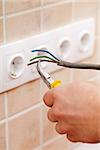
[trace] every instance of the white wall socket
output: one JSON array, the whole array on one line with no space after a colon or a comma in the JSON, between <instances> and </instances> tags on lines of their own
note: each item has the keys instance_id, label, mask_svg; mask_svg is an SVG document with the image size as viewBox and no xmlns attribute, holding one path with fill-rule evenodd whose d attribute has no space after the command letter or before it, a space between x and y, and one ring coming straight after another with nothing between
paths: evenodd
<instances>
[{"instance_id":1,"label":"white wall socket","mask_svg":"<svg viewBox=\"0 0 100 150\"><path fill-rule=\"evenodd\" d=\"M25 83L33 80L37 78L39 78L39 76L36 70L36 66L35 65L29 66L27 66L27 62L28 64L30 58L34 55L39 55L36 53L34 54L30 51L37 48L44 49L44 48L56 55L64 60L72 62L77 62L86 58L92 55L93 53L94 42L95 34L95 22L93 18L88 18L88 19L71 24L51 31L34 36L23 40L8 44L0 47L0 65L1 63L0 70L0 93L9 90ZM58 69L61 68L53 64L47 64L49 65L44 64L43 66L45 70L49 73Z\"/></svg>"}]
</instances>

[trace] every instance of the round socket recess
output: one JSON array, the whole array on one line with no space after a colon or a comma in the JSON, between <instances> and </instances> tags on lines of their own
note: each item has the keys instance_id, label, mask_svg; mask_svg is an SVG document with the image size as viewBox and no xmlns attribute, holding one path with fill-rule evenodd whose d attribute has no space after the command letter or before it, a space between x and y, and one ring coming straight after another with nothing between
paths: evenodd
<instances>
[{"instance_id":1,"label":"round socket recess","mask_svg":"<svg viewBox=\"0 0 100 150\"><path fill-rule=\"evenodd\" d=\"M20 54L16 54L18 55L14 55L10 58L12 59L10 60L8 69L10 77L14 79L18 78L19 77L23 74L25 67L25 63L24 56Z\"/></svg>"},{"instance_id":2,"label":"round socket recess","mask_svg":"<svg viewBox=\"0 0 100 150\"><path fill-rule=\"evenodd\" d=\"M89 50L92 43L92 38L91 34L86 31L84 32L80 35L79 42L80 40L80 45L79 48L80 46L80 51L83 52L87 52Z\"/></svg>"},{"instance_id":3,"label":"round socket recess","mask_svg":"<svg viewBox=\"0 0 100 150\"><path fill-rule=\"evenodd\" d=\"M65 60L67 57L68 59L68 57L70 54L71 47L71 43L69 39L65 37L66 38L63 38L60 42L59 47L60 53L60 57Z\"/></svg>"}]
</instances>

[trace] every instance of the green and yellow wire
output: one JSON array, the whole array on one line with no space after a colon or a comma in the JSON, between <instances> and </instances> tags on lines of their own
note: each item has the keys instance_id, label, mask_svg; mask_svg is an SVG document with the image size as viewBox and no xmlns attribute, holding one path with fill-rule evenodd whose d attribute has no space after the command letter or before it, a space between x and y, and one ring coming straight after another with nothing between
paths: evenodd
<instances>
[{"instance_id":1,"label":"green and yellow wire","mask_svg":"<svg viewBox=\"0 0 100 150\"><path fill-rule=\"evenodd\" d=\"M30 63L27 65L31 65L37 63L39 60L47 62L57 63L58 62L54 59L48 56L42 55L34 57L33 57L30 59ZM35 60L36 60L36 61L35 62Z\"/></svg>"}]
</instances>

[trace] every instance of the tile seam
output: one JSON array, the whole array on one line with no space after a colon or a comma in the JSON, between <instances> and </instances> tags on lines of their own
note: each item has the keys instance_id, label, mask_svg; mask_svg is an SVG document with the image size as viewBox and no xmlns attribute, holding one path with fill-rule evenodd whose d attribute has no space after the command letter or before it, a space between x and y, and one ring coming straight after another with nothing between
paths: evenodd
<instances>
[{"instance_id":1,"label":"tile seam","mask_svg":"<svg viewBox=\"0 0 100 150\"><path fill-rule=\"evenodd\" d=\"M22 11L17 12L15 13L7 14L7 18L14 17L26 14L37 11L41 11L42 9L51 8L52 7L61 5L67 3L65 4L69 3L68 4L73 2L69 0L67 1L68 2L64 1L57 3L48 5L41 7L41 6L37 8L30 9Z\"/></svg>"},{"instance_id":2,"label":"tile seam","mask_svg":"<svg viewBox=\"0 0 100 150\"><path fill-rule=\"evenodd\" d=\"M3 0L3 44L6 44L7 39L7 35L5 34L7 34L6 27L6 19L5 6L5 0Z\"/></svg>"}]
</instances>

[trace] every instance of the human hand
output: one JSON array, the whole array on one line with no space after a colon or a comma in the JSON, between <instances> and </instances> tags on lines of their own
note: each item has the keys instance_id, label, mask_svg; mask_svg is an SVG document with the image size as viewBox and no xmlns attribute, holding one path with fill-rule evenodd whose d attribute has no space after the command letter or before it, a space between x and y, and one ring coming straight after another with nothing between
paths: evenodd
<instances>
[{"instance_id":1,"label":"human hand","mask_svg":"<svg viewBox=\"0 0 100 150\"><path fill-rule=\"evenodd\" d=\"M100 142L100 93L100 87L98 87L94 84L89 82L74 82L64 86L55 88L48 91L44 96L44 100L45 104L49 107L51 107L49 111L48 112L48 119L52 122L56 122L56 131L60 134L66 134L67 137L70 141L75 142L93 143L97 143Z\"/></svg>"}]
</instances>

